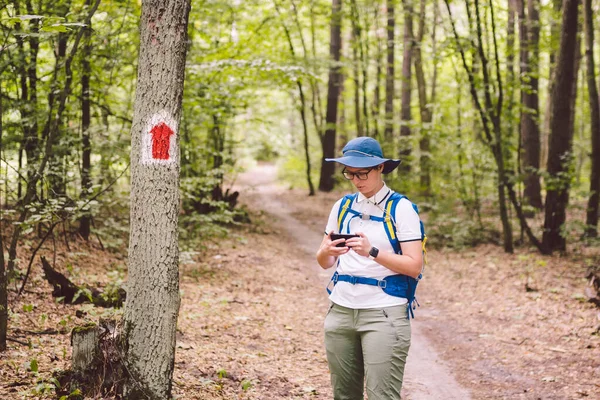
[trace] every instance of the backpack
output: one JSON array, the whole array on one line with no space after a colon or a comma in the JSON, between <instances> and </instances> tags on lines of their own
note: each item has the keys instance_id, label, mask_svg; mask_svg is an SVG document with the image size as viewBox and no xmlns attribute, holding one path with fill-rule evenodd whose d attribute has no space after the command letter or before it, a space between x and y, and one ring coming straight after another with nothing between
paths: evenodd
<instances>
[{"instance_id":1,"label":"backpack","mask_svg":"<svg viewBox=\"0 0 600 400\"><path fill-rule=\"evenodd\" d=\"M344 223L349 215L352 215L346 223L346 233L350 233L349 231L350 221L354 218L358 218L382 222L386 233L391 244L396 254L402 254L401 247L396 234L396 225L393 217L395 214L397 206L401 200L408 197L393 191L386 201L384 209L384 216L380 217L363 214L351 208L352 203L357 199L358 193L349 194L343 197L338 214L338 232L343 234ZM402 274L390 275L381 280L373 278L342 275L336 271L333 275L331 279L334 285L339 281L348 282L352 284L365 284L379 287L387 294L397 297L407 298L408 302L408 317L414 318L414 311L415 307L413 304L419 305L415 295L418 283L422 277L422 271L417 278L415 278ZM420 219L421 240L424 258L424 262L426 265L426 251L425 247L427 239L423 223ZM417 205L411 202L413 208L418 215L419 213ZM329 289L326 290L331 293Z\"/></svg>"}]
</instances>

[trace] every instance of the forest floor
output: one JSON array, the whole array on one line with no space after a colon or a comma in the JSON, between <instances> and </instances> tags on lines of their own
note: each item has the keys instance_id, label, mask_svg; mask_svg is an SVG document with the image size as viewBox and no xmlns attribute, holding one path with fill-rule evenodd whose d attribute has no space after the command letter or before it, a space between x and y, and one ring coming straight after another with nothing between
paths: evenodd
<instances>
[{"instance_id":1,"label":"forest floor","mask_svg":"<svg viewBox=\"0 0 600 400\"><path fill-rule=\"evenodd\" d=\"M240 176L241 201L248 207L252 223L233 230L227 239L209 243L198 252L183 251L180 264L182 301L179 317L173 392L178 399L283 399L304 398L327 399L332 398L324 349L322 325L328 302L324 288L332 271L322 271L313 259L330 209L340 192L307 197L305 191L289 190L273 184L274 168L262 165L259 174ZM460 251L438 249L428 251L428 265L418 290L420 306L413 321L413 345L409 354L403 398L416 400L439 399L600 399L600 310L585 300L586 270L584 259L599 260L585 248L572 249L570 257L542 256L532 249L519 249L513 254L505 254L500 247L485 245ZM99 309L86 305L64 305L53 300L37 259L25 292L20 296L10 291L9 350L0 354L0 399L53 398L52 372L69 368L71 359L70 331L74 326L119 314L119 311ZM125 277L126 257L121 253L110 253L80 242L71 242L69 247L57 241L56 254L50 247L41 251L74 281L103 287ZM19 250L23 261L35 243L24 243Z\"/></svg>"}]
</instances>

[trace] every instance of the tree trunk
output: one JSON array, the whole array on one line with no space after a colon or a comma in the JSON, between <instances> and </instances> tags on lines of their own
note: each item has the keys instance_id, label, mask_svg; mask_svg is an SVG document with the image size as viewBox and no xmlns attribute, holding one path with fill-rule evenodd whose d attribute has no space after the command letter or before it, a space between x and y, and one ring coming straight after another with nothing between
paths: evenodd
<instances>
[{"instance_id":1,"label":"tree trunk","mask_svg":"<svg viewBox=\"0 0 600 400\"><path fill-rule=\"evenodd\" d=\"M587 207L585 236L590 237L597 237L598 233L597 230L599 210L600 192L600 108L595 71L594 48L594 28L593 15L591 0L584 0L584 21L587 76L587 82L589 97L591 125L591 162L590 185L590 194Z\"/></svg>"},{"instance_id":2,"label":"tree trunk","mask_svg":"<svg viewBox=\"0 0 600 400\"><path fill-rule=\"evenodd\" d=\"M7 274L4 256L4 248L3 237L4 229L0 229L0 352L5 351L7 347L8 308L7 299ZM0 85L0 151L1 153L3 142L2 144L3 134L3 125L2 123L3 119L2 94ZM1 227L4 221L0 220L0 225Z\"/></svg>"},{"instance_id":3,"label":"tree trunk","mask_svg":"<svg viewBox=\"0 0 600 400\"><path fill-rule=\"evenodd\" d=\"M395 0L387 0L387 58L386 67L385 90L385 112L384 135L383 147L384 155L390 156L389 150L394 148L387 147L393 145L393 131L394 109L393 105L394 101L394 69L395 61L394 57L395 41L395 21L394 10Z\"/></svg>"},{"instance_id":4,"label":"tree trunk","mask_svg":"<svg viewBox=\"0 0 600 400\"><path fill-rule=\"evenodd\" d=\"M550 125L550 136L547 167L549 176L545 207L545 219L542 246L545 253L549 254L556 250L566 251L566 239L561 233L561 229L566 219L566 208L569 196L569 168L571 161L573 130L574 87L576 79L576 58L579 54L577 37L578 27L578 0L564 0L563 7L562 32L559 52L556 65L554 90L552 96L552 108L553 112Z\"/></svg>"},{"instance_id":5,"label":"tree trunk","mask_svg":"<svg viewBox=\"0 0 600 400\"><path fill-rule=\"evenodd\" d=\"M545 110L543 126L541 138L541 169L547 169L548 149L548 145L550 133L550 122L553 114L552 105L553 104L552 95L554 91L555 79L556 54L560 43L560 38L561 28L560 23L557 23L555 18L550 18L550 38L549 61L549 77L548 92ZM557 15L562 15L561 13L563 0L552 0L553 12Z\"/></svg>"},{"instance_id":6,"label":"tree trunk","mask_svg":"<svg viewBox=\"0 0 600 400\"><path fill-rule=\"evenodd\" d=\"M38 123L38 112L37 83L38 79L37 74L37 60L39 49L39 20L32 20L29 22L32 35L28 36L29 46L29 55L30 57L28 65L29 98L28 102L31 113L31 119L28 132L29 135L26 147L26 152L28 159L28 177L31 178L31 172L39 154ZM36 15L30 0L26 0L26 4L27 12L31 15Z\"/></svg>"},{"instance_id":7,"label":"tree trunk","mask_svg":"<svg viewBox=\"0 0 600 400\"><path fill-rule=\"evenodd\" d=\"M91 147L90 134L89 130L91 121L90 98L90 83L91 69L90 60L92 52L91 43L91 37L92 27L85 27L83 52L82 57L82 75L81 80L82 102L82 156L81 179L81 192L80 196L83 200L89 197L92 185L91 178ZM91 227L91 216L88 210L83 210L84 213L80 219L79 234L87 241L89 238ZM91 0L86 0L85 4L89 7L91 4Z\"/></svg>"},{"instance_id":8,"label":"tree trunk","mask_svg":"<svg viewBox=\"0 0 600 400\"><path fill-rule=\"evenodd\" d=\"M428 106L429 101L427 97L427 86L423 69L422 58L422 46L425 28L426 8L425 0L421 0L418 30L414 51L414 58L415 74L417 83L421 121L421 137L419 141L420 153L420 191L423 196L427 197L431 195L431 179L430 175L431 165L430 136L432 117L433 116L431 110Z\"/></svg>"},{"instance_id":9,"label":"tree trunk","mask_svg":"<svg viewBox=\"0 0 600 400\"><path fill-rule=\"evenodd\" d=\"M356 0L351 1L351 17L350 19L352 28L350 44L352 48L352 56L354 91L354 110L357 135L362 137L364 134L364 127L361 112L361 98L360 89L361 91L360 72L361 62L359 54L359 48L361 45L361 33L358 18L358 11L356 7Z\"/></svg>"},{"instance_id":10,"label":"tree trunk","mask_svg":"<svg viewBox=\"0 0 600 400\"><path fill-rule=\"evenodd\" d=\"M330 49L330 62L327 101L326 122L325 134L321 137L321 141L323 153L319 186L319 190L328 192L332 190L334 186L334 181L333 177L335 170L335 164L331 162L326 162L324 158L330 158L335 157L336 139L336 130L338 103L339 96L340 74L341 32L342 4L342 0L332 0L332 7Z\"/></svg>"},{"instance_id":11,"label":"tree trunk","mask_svg":"<svg viewBox=\"0 0 600 400\"><path fill-rule=\"evenodd\" d=\"M378 140L380 140L379 133L379 120L381 100L381 81L383 64L382 62L383 52L380 38L378 34L375 37L377 46L376 59L376 64L375 87L372 107L373 125L373 131L372 136ZM374 9L375 32L379 32L379 14L378 12L379 8L377 4Z\"/></svg>"},{"instance_id":12,"label":"tree trunk","mask_svg":"<svg viewBox=\"0 0 600 400\"><path fill-rule=\"evenodd\" d=\"M297 84L299 91L301 105L300 106L300 111L301 119L303 127L303 132L304 142L303 140L306 165L306 171L307 183L309 187L309 196L315 195L314 184L313 186L311 175L311 164L309 148L308 126L306 118L306 102L301 81L302 80L298 79Z\"/></svg>"},{"instance_id":13,"label":"tree trunk","mask_svg":"<svg viewBox=\"0 0 600 400\"><path fill-rule=\"evenodd\" d=\"M516 83L515 80L515 67L514 63L515 59L515 12L516 6L515 4L516 0L508 0L508 13L507 36L507 47L506 51L507 65L507 124L508 128L507 131L510 137L512 137L514 133L514 125L513 121L514 117L514 108L515 104L514 97Z\"/></svg>"},{"instance_id":14,"label":"tree trunk","mask_svg":"<svg viewBox=\"0 0 600 400\"><path fill-rule=\"evenodd\" d=\"M177 318L179 309L178 234L180 153L178 129L183 93L187 39L187 27L190 8L189 0L172 0L167 6L161 0L147 0L142 5L137 85L131 134L132 139L131 162L131 219L129 250L128 293L124 316L124 334L127 364L130 378L124 389L127 399L170 399L175 351Z\"/></svg>"},{"instance_id":15,"label":"tree trunk","mask_svg":"<svg viewBox=\"0 0 600 400\"><path fill-rule=\"evenodd\" d=\"M520 0L519 21L521 29L521 93L522 107L521 118L522 164L524 171L524 194L525 202L536 209L542 209L541 187L539 175L540 161L540 132L538 123L539 117L538 77L539 73L539 0L528 0L528 6L527 17L525 17L525 0Z\"/></svg>"},{"instance_id":16,"label":"tree trunk","mask_svg":"<svg viewBox=\"0 0 600 400\"><path fill-rule=\"evenodd\" d=\"M403 0L404 12L404 27L403 50L401 97L401 119L399 149L399 155L403 162L400 166L398 173L403 174L410 172L411 168L411 133L410 124L412 120L411 109L412 87L412 76L411 72L412 64L412 58L414 46L413 27L413 9L412 0Z\"/></svg>"}]
</instances>

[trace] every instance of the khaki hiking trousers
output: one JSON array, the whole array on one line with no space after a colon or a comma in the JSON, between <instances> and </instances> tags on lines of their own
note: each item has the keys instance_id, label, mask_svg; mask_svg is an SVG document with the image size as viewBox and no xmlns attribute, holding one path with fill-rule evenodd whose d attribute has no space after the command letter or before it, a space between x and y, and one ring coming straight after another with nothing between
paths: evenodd
<instances>
[{"instance_id":1,"label":"khaki hiking trousers","mask_svg":"<svg viewBox=\"0 0 600 400\"><path fill-rule=\"evenodd\" d=\"M406 304L379 309L351 309L332 303L326 316L324 324L325 343L333 390L334 400L362 400L364 396L364 385L366 381L366 392L369 400L400 400L405 366L411 339L411 328Z\"/></svg>"}]
</instances>

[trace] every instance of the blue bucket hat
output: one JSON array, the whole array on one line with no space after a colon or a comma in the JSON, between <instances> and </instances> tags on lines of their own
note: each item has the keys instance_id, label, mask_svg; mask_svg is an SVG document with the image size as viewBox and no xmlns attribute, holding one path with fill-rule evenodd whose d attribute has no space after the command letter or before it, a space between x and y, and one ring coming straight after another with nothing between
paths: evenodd
<instances>
[{"instance_id":1,"label":"blue bucket hat","mask_svg":"<svg viewBox=\"0 0 600 400\"><path fill-rule=\"evenodd\" d=\"M349 167L358 168L368 168L384 164L383 174L387 174L393 171L401 162L401 160L387 159L383 157L383 153L380 144L374 139L370 137L357 137L347 143L342 152L342 157L336 158L326 158L325 161L336 162Z\"/></svg>"}]
</instances>

